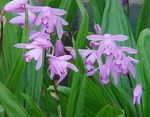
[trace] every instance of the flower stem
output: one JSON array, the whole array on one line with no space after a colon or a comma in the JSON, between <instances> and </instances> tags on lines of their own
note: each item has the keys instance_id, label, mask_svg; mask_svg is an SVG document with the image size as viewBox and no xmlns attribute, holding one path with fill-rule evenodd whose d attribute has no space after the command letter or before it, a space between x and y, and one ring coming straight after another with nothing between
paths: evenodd
<instances>
[{"instance_id":1,"label":"flower stem","mask_svg":"<svg viewBox=\"0 0 150 117\"><path fill-rule=\"evenodd\" d=\"M62 109L60 103L58 92L57 88L58 86L57 80L54 80L54 89L55 95L57 102L57 107L58 113L58 117L62 117Z\"/></svg>"}]
</instances>

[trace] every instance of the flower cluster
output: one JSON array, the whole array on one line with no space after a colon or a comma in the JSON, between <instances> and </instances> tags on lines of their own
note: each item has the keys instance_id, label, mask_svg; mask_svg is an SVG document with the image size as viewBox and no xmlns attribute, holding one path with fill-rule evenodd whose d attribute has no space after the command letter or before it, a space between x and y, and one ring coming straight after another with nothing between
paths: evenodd
<instances>
[{"instance_id":1,"label":"flower cluster","mask_svg":"<svg viewBox=\"0 0 150 117\"><path fill-rule=\"evenodd\" d=\"M61 9L52 8L47 6L33 6L29 4L28 5L28 0L13 0L7 4L4 8L5 12L15 13L19 15L8 21L13 24L19 24L23 29L25 25L26 14L27 15L30 27L30 32L29 41L32 42L28 44L24 43L20 43L15 45L15 47L20 48L24 48L29 49L29 51L25 53L24 57L26 61L27 62L31 62L34 58L37 62L36 66L36 70L40 69L42 65L43 54L45 51L49 61L49 69L51 74L51 78L53 79L55 75L59 75L59 78L58 83L59 83L66 77L67 73L67 68L71 68L73 70L77 72L78 71L76 67L72 64L67 61L71 59L71 55L65 55L64 48L64 47L61 40L64 32L63 29L63 25L68 25L68 21L67 23L63 18L60 17L66 14L66 11ZM57 39L56 43L56 47L54 47L51 41L51 37L55 30L57 30L58 39ZM40 27L40 30L34 30L38 28L36 27Z\"/></svg>"},{"instance_id":2,"label":"flower cluster","mask_svg":"<svg viewBox=\"0 0 150 117\"><path fill-rule=\"evenodd\" d=\"M90 40L90 46L95 48L94 50L84 49L79 49L79 52L85 61L86 71L87 71L87 75L90 76L94 75L97 70L99 74L99 79L101 80L103 84L108 84L109 82L109 78L111 73L112 75L116 84L118 83L118 79L120 75L120 74L125 75L126 75L130 72L134 78L136 75L136 71L134 67L133 63L136 63L136 65L139 61L127 55L126 54L126 53L131 54L136 54L137 52L137 50L128 47L122 46L117 46L116 42L119 41L124 41L128 39L128 37L124 35L120 34L117 35L105 34L104 35L100 34L101 27L95 26L95 31L99 34L87 36L87 39ZM75 57L75 53L73 49L71 52L72 56ZM96 62L99 65L97 66L96 67Z\"/></svg>"}]
</instances>

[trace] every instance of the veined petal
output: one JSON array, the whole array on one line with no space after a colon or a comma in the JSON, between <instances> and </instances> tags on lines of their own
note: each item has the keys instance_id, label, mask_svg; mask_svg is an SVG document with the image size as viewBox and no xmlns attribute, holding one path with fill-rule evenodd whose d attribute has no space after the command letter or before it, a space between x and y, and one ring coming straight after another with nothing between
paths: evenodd
<instances>
[{"instance_id":1,"label":"veined petal","mask_svg":"<svg viewBox=\"0 0 150 117\"><path fill-rule=\"evenodd\" d=\"M56 27L58 35L58 38L61 39L63 35L64 32L63 31L62 25L59 20L58 22L57 20Z\"/></svg>"},{"instance_id":2,"label":"veined petal","mask_svg":"<svg viewBox=\"0 0 150 117\"><path fill-rule=\"evenodd\" d=\"M42 55L40 55L37 61L36 68L36 70L39 70L41 68L42 64Z\"/></svg>"},{"instance_id":3,"label":"veined petal","mask_svg":"<svg viewBox=\"0 0 150 117\"><path fill-rule=\"evenodd\" d=\"M9 22L12 24L24 24L25 20L25 16L16 16L16 17L10 20Z\"/></svg>"},{"instance_id":4,"label":"veined petal","mask_svg":"<svg viewBox=\"0 0 150 117\"><path fill-rule=\"evenodd\" d=\"M116 35L111 35L110 38L111 39L115 41L124 41L128 39L128 36L122 35L123 34L120 34Z\"/></svg>"},{"instance_id":5,"label":"veined petal","mask_svg":"<svg viewBox=\"0 0 150 117\"><path fill-rule=\"evenodd\" d=\"M62 15L66 14L66 11L61 9L51 8L50 7L50 12L51 10L53 14L58 15Z\"/></svg>"},{"instance_id":6,"label":"veined petal","mask_svg":"<svg viewBox=\"0 0 150 117\"><path fill-rule=\"evenodd\" d=\"M91 36L87 36L87 39L93 41L100 41L105 39L104 35L89 35Z\"/></svg>"},{"instance_id":7,"label":"veined petal","mask_svg":"<svg viewBox=\"0 0 150 117\"><path fill-rule=\"evenodd\" d=\"M64 55L57 58L60 58L58 59L65 60L69 60L73 57L70 55Z\"/></svg>"},{"instance_id":8,"label":"veined petal","mask_svg":"<svg viewBox=\"0 0 150 117\"><path fill-rule=\"evenodd\" d=\"M136 54L138 51L132 48L128 47L119 47L122 51L127 52L131 54Z\"/></svg>"},{"instance_id":9,"label":"veined petal","mask_svg":"<svg viewBox=\"0 0 150 117\"><path fill-rule=\"evenodd\" d=\"M78 72L78 70L75 65L72 64L68 62L67 65L67 67L75 71L76 72Z\"/></svg>"},{"instance_id":10,"label":"veined petal","mask_svg":"<svg viewBox=\"0 0 150 117\"><path fill-rule=\"evenodd\" d=\"M58 18L61 23L61 24L66 25L68 25L68 22L63 19L64 18L59 17Z\"/></svg>"},{"instance_id":11,"label":"veined petal","mask_svg":"<svg viewBox=\"0 0 150 117\"><path fill-rule=\"evenodd\" d=\"M37 46L31 44L27 44L21 43L20 44L16 44L15 47L20 48L24 48L28 49L37 48Z\"/></svg>"},{"instance_id":12,"label":"veined petal","mask_svg":"<svg viewBox=\"0 0 150 117\"><path fill-rule=\"evenodd\" d=\"M133 64L131 63L129 63L128 68L134 79L136 76L136 70Z\"/></svg>"},{"instance_id":13,"label":"veined petal","mask_svg":"<svg viewBox=\"0 0 150 117\"><path fill-rule=\"evenodd\" d=\"M43 10L43 7L42 6L38 6L26 5L26 8L31 11L34 12L39 12Z\"/></svg>"}]
</instances>

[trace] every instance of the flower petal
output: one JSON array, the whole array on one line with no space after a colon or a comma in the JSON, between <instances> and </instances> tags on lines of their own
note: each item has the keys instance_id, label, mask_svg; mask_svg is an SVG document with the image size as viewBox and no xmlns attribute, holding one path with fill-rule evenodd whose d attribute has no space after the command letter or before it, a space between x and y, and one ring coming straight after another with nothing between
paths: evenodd
<instances>
[{"instance_id":1,"label":"flower petal","mask_svg":"<svg viewBox=\"0 0 150 117\"><path fill-rule=\"evenodd\" d=\"M102 35L91 35L86 37L88 38L86 39L93 41L100 41L105 39L106 38Z\"/></svg>"},{"instance_id":2,"label":"flower petal","mask_svg":"<svg viewBox=\"0 0 150 117\"><path fill-rule=\"evenodd\" d=\"M110 38L115 41L124 41L128 39L128 36L122 35L123 34L119 34L117 35L111 35Z\"/></svg>"}]
</instances>

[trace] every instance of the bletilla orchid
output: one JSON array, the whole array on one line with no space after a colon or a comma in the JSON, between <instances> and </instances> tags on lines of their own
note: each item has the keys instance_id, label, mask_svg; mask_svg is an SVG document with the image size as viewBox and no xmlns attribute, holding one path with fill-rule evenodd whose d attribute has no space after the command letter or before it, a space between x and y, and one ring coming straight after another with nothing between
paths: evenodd
<instances>
[{"instance_id":1,"label":"bletilla orchid","mask_svg":"<svg viewBox=\"0 0 150 117\"><path fill-rule=\"evenodd\" d=\"M96 46L95 47L97 46L99 51L99 56L102 56L100 55L105 54L109 56L109 55L113 54L113 52L116 47L115 41L124 41L128 39L128 37L124 35L120 34L121 35L115 35L106 34L102 35L93 35L87 36L88 40L92 41L90 42L92 43Z\"/></svg>"},{"instance_id":2,"label":"bletilla orchid","mask_svg":"<svg viewBox=\"0 0 150 117\"><path fill-rule=\"evenodd\" d=\"M109 78L111 73L112 75L116 84L118 83L118 79L120 75L121 74L126 75L130 72L132 75L134 79L136 75L136 71L134 67L133 63L137 64L139 61L129 56L126 56L126 53L131 54L136 54L137 52L137 50L127 47L121 47L117 46L116 41L124 41L128 39L128 36L126 36L121 34L115 35L107 34L101 35L103 34L99 34L97 35L93 35L87 36L88 40L90 40L90 46L95 48L95 50L79 49L79 52L85 62L85 67L87 72L87 76L91 76L95 74L97 70L99 73L99 78L102 82L105 85L109 83ZM71 54L75 59L75 50L71 50ZM94 63L98 63L98 67L96 69Z\"/></svg>"},{"instance_id":3,"label":"bletilla orchid","mask_svg":"<svg viewBox=\"0 0 150 117\"><path fill-rule=\"evenodd\" d=\"M132 75L134 79L136 75L136 71L133 64L131 63L133 63L137 64L139 61L135 59L131 58L133 57L126 56L124 52L126 52L132 54L136 54L137 52L137 50L127 47L117 47L115 50L114 56L114 60L113 58L111 68L112 74L114 78L115 83L118 83L118 78L120 73L123 73L121 74L126 75L130 72Z\"/></svg>"},{"instance_id":4,"label":"bletilla orchid","mask_svg":"<svg viewBox=\"0 0 150 117\"><path fill-rule=\"evenodd\" d=\"M94 24L94 27L96 34L102 34L102 30L99 24Z\"/></svg>"},{"instance_id":5,"label":"bletilla orchid","mask_svg":"<svg viewBox=\"0 0 150 117\"><path fill-rule=\"evenodd\" d=\"M97 59L97 51L93 50L79 49L79 51L78 49L79 53L82 57L85 62L85 65L87 76L92 76L94 73L95 75L95 73L98 69L99 68L95 68L94 65ZM74 59L76 59L76 55L75 50L71 50L70 53Z\"/></svg>"},{"instance_id":6,"label":"bletilla orchid","mask_svg":"<svg viewBox=\"0 0 150 117\"><path fill-rule=\"evenodd\" d=\"M22 48L31 49L24 55L26 62L31 62L33 58L37 61L36 68L36 70L40 69L42 65L42 61L43 49L49 48L53 45L48 41L43 39L35 39L32 43L28 44L20 43L21 44L17 44L14 46L18 48Z\"/></svg>"},{"instance_id":7,"label":"bletilla orchid","mask_svg":"<svg viewBox=\"0 0 150 117\"><path fill-rule=\"evenodd\" d=\"M51 34L53 31L54 33L55 27L56 27L59 40L60 39L61 39L64 32L62 26L63 25L68 25L68 22L67 22L59 16L66 14L64 13L67 13L65 11L60 9L56 9L48 7L32 6L28 5L27 8L33 12L39 12L39 14L36 19L35 23L37 26L40 25L42 26L42 30L41 31L45 33L45 32Z\"/></svg>"},{"instance_id":8,"label":"bletilla orchid","mask_svg":"<svg viewBox=\"0 0 150 117\"><path fill-rule=\"evenodd\" d=\"M140 102L142 94L142 86L139 84L137 84L133 91L133 103L136 104L140 104Z\"/></svg>"},{"instance_id":9,"label":"bletilla orchid","mask_svg":"<svg viewBox=\"0 0 150 117\"><path fill-rule=\"evenodd\" d=\"M10 13L16 12L17 13L21 13L25 11L25 5L29 4L28 3L28 0L13 0L9 2L9 3L5 5L4 10L7 12L12 12Z\"/></svg>"},{"instance_id":10,"label":"bletilla orchid","mask_svg":"<svg viewBox=\"0 0 150 117\"><path fill-rule=\"evenodd\" d=\"M67 75L68 71L67 68L69 68L75 71L76 72L78 72L78 69L72 64L67 61L70 60L72 57L70 55L58 56L60 57L52 56L50 54L49 59L50 63L49 67L50 73L50 78L53 79L55 75L58 75L59 77L59 79L57 83L60 84L58 83L62 82Z\"/></svg>"}]
</instances>

